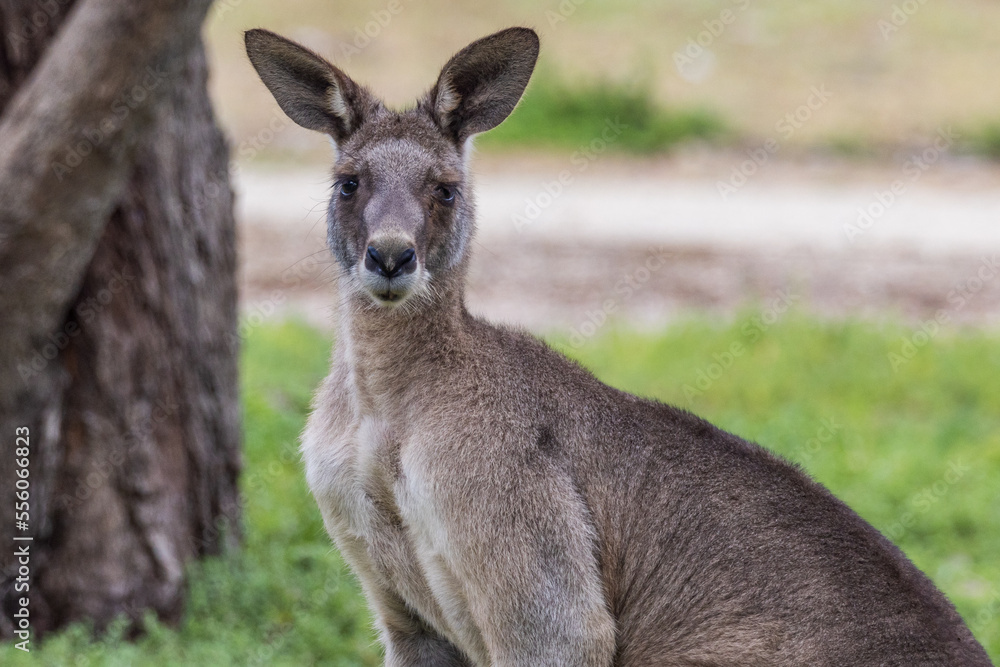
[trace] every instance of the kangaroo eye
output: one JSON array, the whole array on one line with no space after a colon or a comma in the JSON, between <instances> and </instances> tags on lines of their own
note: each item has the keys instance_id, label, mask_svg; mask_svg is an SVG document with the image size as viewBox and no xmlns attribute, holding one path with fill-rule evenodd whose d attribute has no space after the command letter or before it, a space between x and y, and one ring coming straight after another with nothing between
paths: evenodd
<instances>
[{"instance_id":1,"label":"kangaroo eye","mask_svg":"<svg viewBox=\"0 0 1000 667\"><path fill-rule=\"evenodd\" d=\"M354 194L358 188L358 181L354 178L349 178L342 182L340 189L340 193L342 197L347 198Z\"/></svg>"},{"instance_id":2,"label":"kangaroo eye","mask_svg":"<svg viewBox=\"0 0 1000 667\"><path fill-rule=\"evenodd\" d=\"M435 193L440 200L445 203L453 203L455 196L455 190L444 185L438 185L435 189Z\"/></svg>"}]
</instances>

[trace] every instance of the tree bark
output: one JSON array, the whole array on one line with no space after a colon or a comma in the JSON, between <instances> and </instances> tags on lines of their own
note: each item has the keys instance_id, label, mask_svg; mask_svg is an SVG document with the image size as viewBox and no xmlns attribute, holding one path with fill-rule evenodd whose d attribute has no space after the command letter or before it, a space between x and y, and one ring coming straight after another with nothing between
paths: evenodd
<instances>
[{"instance_id":1,"label":"tree bark","mask_svg":"<svg viewBox=\"0 0 1000 667\"><path fill-rule=\"evenodd\" d=\"M199 33L209 0L0 0L0 180L0 524L3 609L0 635L12 636L18 590L11 536L31 536L30 606L32 630L38 634L87 617L101 627L120 614L137 621L148 608L168 622L178 618L183 602L185 565L194 557L219 551L238 536L239 411L237 389L235 246L227 146L214 121L206 90L207 67ZM14 523L14 446L17 427L30 429L30 527L23 531Z\"/></svg>"}]
</instances>

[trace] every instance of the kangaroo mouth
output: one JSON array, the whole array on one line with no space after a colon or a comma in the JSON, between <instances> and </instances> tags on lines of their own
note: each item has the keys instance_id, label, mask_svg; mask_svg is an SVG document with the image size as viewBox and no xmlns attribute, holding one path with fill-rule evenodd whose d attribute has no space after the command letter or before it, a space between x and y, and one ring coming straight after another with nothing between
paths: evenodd
<instances>
[{"instance_id":1,"label":"kangaroo mouth","mask_svg":"<svg viewBox=\"0 0 1000 667\"><path fill-rule=\"evenodd\" d=\"M386 292L377 293L376 292L374 296L380 301L388 303L395 303L401 301L405 295L400 293L389 291L384 291Z\"/></svg>"},{"instance_id":2,"label":"kangaroo mouth","mask_svg":"<svg viewBox=\"0 0 1000 667\"><path fill-rule=\"evenodd\" d=\"M377 306L386 307L394 307L400 305L413 293L417 282L412 275L388 279L384 277L368 274L363 277L362 282L363 289Z\"/></svg>"}]
</instances>

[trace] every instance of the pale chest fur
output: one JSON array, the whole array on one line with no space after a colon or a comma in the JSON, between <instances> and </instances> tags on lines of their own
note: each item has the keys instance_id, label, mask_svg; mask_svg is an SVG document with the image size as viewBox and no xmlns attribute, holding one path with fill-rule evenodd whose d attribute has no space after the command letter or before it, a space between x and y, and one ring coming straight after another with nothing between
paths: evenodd
<instances>
[{"instance_id":1,"label":"pale chest fur","mask_svg":"<svg viewBox=\"0 0 1000 667\"><path fill-rule=\"evenodd\" d=\"M472 657L485 656L479 632L471 626L464 596L453 594L462 587L450 571L446 529L435 507L429 470L424 464L430 443L422 442L419 436L372 415L362 415L347 383L337 387L336 373L322 387L317 401L324 406L311 417L303 438L302 448L308 484L319 506L328 532L359 578L372 604L394 605L401 601L432 627Z\"/></svg>"}]
</instances>

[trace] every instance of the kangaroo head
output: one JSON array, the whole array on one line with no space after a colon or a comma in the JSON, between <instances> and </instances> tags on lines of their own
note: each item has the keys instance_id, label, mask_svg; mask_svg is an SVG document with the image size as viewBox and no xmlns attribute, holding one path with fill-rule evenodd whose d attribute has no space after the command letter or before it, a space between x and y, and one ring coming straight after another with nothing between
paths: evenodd
<instances>
[{"instance_id":1,"label":"kangaroo head","mask_svg":"<svg viewBox=\"0 0 1000 667\"><path fill-rule=\"evenodd\" d=\"M384 307L394 307L414 295L434 295L434 283L462 273L475 222L467 164L471 136L499 125L514 109L530 78L539 50L538 36L528 28L510 28L474 42L449 59L432 89L412 108L395 112L336 67L309 50L267 30L250 30L244 35L250 61L284 112L298 125L329 134L337 148L333 190L328 209L329 246L343 272L348 289Z\"/></svg>"}]
</instances>

